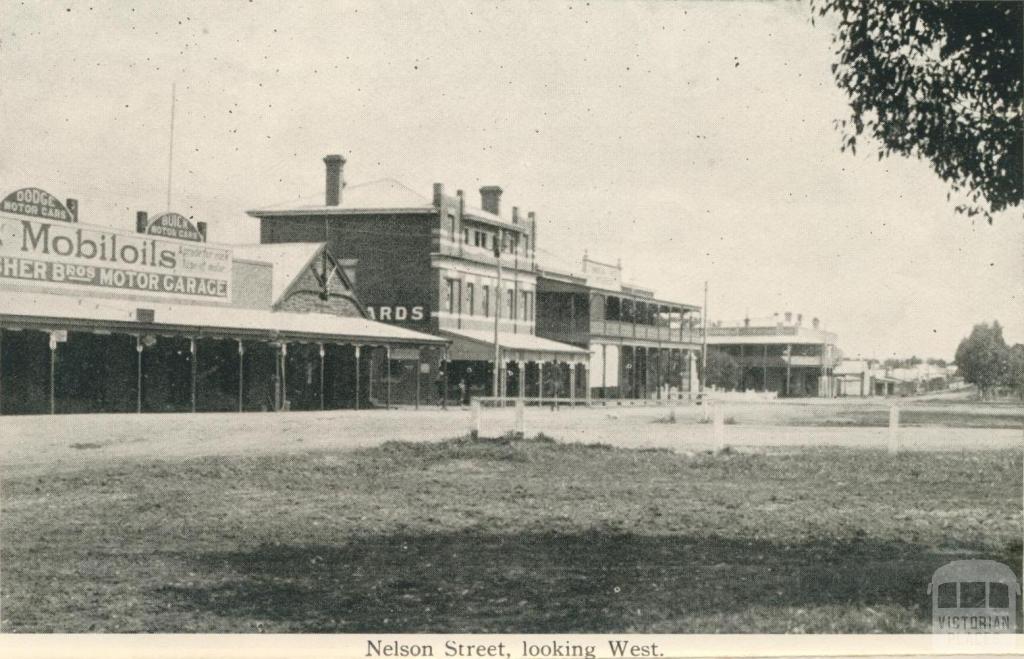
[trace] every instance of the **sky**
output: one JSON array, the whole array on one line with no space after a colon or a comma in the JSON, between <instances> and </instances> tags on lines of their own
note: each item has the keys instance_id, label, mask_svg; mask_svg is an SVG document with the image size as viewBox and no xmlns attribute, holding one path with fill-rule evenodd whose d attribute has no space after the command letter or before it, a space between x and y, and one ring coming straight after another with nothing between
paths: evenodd
<instances>
[{"instance_id":1,"label":"sky","mask_svg":"<svg viewBox=\"0 0 1024 659\"><path fill-rule=\"evenodd\" d=\"M975 323L999 319L1009 342L1024 342L1024 225L1021 208L995 216L994 225L955 214L945 186L923 161L878 157L869 141L854 154L842 153L834 121L848 117L848 104L830 76L833 55L828 24L812 25L807 2L468 2L264 2L0 2L0 194L31 185L79 201L82 222L130 228L137 210L167 211L171 89L175 90L171 208L209 223L212 242L258 242L258 225L244 211L323 193L323 155L343 153L349 185L394 177L429 197L434 181L467 192L473 202L482 185L502 185L504 207L537 212L539 248L562 262L578 262L585 250L596 260L622 260L626 279L656 290L659 298L701 305L705 280L710 284L709 318L728 321L788 311L822 319L847 356L950 358Z\"/></svg>"}]
</instances>

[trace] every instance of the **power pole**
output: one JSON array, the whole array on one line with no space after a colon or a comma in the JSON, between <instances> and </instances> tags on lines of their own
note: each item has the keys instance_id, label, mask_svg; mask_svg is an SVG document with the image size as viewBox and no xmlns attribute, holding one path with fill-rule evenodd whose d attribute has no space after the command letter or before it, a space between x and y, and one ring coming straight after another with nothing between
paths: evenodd
<instances>
[{"instance_id":1,"label":"power pole","mask_svg":"<svg viewBox=\"0 0 1024 659\"><path fill-rule=\"evenodd\" d=\"M175 109L175 83L172 83L170 123L169 144L168 170L167 189L167 210L171 211L172 193L173 152L174 129Z\"/></svg>"},{"instance_id":2,"label":"power pole","mask_svg":"<svg viewBox=\"0 0 1024 659\"><path fill-rule=\"evenodd\" d=\"M500 354L499 331L499 322L501 314L501 307L503 303L501 251L504 245L504 234L499 228L494 248L497 264L497 280L495 306L494 339L494 363L492 396L499 397L499 380Z\"/></svg>"},{"instance_id":3,"label":"power pole","mask_svg":"<svg viewBox=\"0 0 1024 659\"><path fill-rule=\"evenodd\" d=\"M708 325L708 282L705 280L704 293L703 322L702 343L702 366L701 375L699 381L699 393L702 401L705 385L707 366L707 347Z\"/></svg>"}]
</instances>

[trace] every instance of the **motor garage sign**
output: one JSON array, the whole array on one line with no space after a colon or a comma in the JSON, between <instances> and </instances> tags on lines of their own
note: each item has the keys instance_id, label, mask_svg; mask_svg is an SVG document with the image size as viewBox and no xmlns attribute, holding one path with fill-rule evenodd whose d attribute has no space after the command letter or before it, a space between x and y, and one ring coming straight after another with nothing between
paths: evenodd
<instances>
[{"instance_id":1,"label":"motor garage sign","mask_svg":"<svg viewBox=\"0 0 1024 659\"><path fill-rule=\"evenodd\" d=\"M0 213L0 280L15 280L47 287L91 288L225 302L230 300L232 254L229 249L95 226L57 221L35 217L14 216Z\"/></svg>"}]
</instances>

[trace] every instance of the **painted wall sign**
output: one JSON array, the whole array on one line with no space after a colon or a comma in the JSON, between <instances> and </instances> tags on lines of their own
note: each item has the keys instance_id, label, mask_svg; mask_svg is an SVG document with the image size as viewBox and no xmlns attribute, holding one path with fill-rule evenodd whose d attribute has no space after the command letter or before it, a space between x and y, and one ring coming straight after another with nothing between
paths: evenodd
<instances>
[{"instance_id":1,"label":"painted wall sign","mask_svg":"<svg viewBox=\"0 0 1024 659\"><path fill-rule=\"evenodd\" d=\"M47 288L90 288L182 298L229 302L231 293L232 253L229 249L100 227L0 214L0 280L14 280Z\"/></svg>"},{"instance_id":2,"label":"painted wall sign","mask_svg":"<svg viewBox=\"0 0 1024 659\"><path fill-rule=\"evenodd\" d=\"M374 320L386 322L402 322L411 321L415 322L422 321L430 317L426 311L426 307L422 305L411 306L407 305L367 305L366 307L369 317Z\"/></svg>"},{"instance_id":3,"label":"painted wall sign","mask_svg":"<svg viewBox=\"0 0 1024 659\"><path fill-rule=\"evenodd\" d=\"M203 242L203 236L192 222L187 218L177 213L169 212L153 218L147 225L145 234L198 242Z\"/></svg>"},{"instance_id":4,"label":"painted wall sign","mask_svg":"<svg viewBox=\"0 0 1024 659\"><path fill-rule=\"evenodd\" d=\"M583 267L587 284L594 287L610 290L622 290L621 271L619 267L605 264L590 260L584 257L583 263Z\"/></svg>"},{"instance_id":5,"label":"painted wall sign","mask_svg":"<svg viewBox=\"0 0 1024 659\"><path fill-rule=\"evenodd\" d=\"M0 204L0 210L11 213L67 222L73 222L77 220L76 213L72 213L62 202L52 195L40 189L28 187L17 190L7 195Z\"/></svg>"}]
</instances>

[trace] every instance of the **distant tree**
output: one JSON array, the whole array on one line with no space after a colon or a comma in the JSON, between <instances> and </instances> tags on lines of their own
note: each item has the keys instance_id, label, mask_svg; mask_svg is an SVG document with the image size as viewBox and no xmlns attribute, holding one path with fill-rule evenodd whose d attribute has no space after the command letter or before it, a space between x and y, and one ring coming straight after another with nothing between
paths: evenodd
<instances>
[{"instance_id":1,"label":"distant tree","mask_svg":"<svg viewBox=\"0 0 1024 659\"><path fill-rule=\"evenodd\" d=\"M866 132L879 141L878 159L894 153L928 159L936 173L956 192L965 194L970 201L956 208L970 216L981 213L991 224L992 214L1024 202L1024 154L1024 45L1024 3L1017 0L967 2L944 0L811 0L812 14L834 16L839 23L833 37L838 61L831 66L837 85L850 97L851 118L837 123L844 133L842 149L856 153L857 140Z\"/></svg>"},{"instance_id":2,"label":"distant tree","mask_svg":"<svg viewBox=\"0 0 1024 659\"><path fill-rule=\"evenodd\" d=\"M741 368L735 359L725 352L709 348L707 359L707 369L704 381L706 386L714 386L728 390L736 389L739 385L741 374Z\"/></svg>"},{"instance_id":3,"label":"distant tree","mask_svg":"<svg viewBox=\"0 0 1024 659\"><path fill-rule=\"evenodd\" d=\"M990 326L986 323L975 325L969 337L961 341L956 352L956 362L959 372L966 382L976 385L982 398L990 397L994 392L996 387L1007 382L1010 370L1010 351L1003 337L1002 329L997 320Z\"/></svg>"},{"instance_id":4,"label":"distant tree","mask_svg":"<svg viewBox=\"0 0 1024 659\"><path fill-rule=\"evenodd\" d=\"M929 358L926 360L927 364L936 366L941 367L945 367L949 364L945 359L939 358Z\"/></svg>"},{"instance_id":5,"label":"distant tree","mask_svg":"<svg viewBox=\"0 0 1024 659\"><path fill-rule=\"evenodd\" d=\"M1006 375L1005 384L1016 392L1018 396L1024 399L1024 344L1016 344L1009 349L1008 366Z\"/></svg>"}]
</instances>

